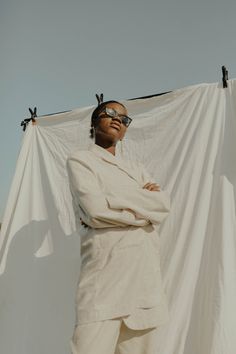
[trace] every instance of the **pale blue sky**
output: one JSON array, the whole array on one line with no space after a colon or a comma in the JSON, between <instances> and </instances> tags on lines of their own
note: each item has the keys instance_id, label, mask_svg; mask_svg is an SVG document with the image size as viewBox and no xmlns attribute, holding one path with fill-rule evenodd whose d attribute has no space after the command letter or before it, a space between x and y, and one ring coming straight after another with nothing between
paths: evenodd
<instances>
[{"instance_id":1,"label":"pale blue sky","mask_svg":"<svg viewBox=\"0 0 236 354\"><path fill-rule=\"evenodd\" d=\"M153 94L204 82L216 82L221 80L221 65L226 65L230 78L236 78L236 0L167 0L163 1L153 0L122 0L118 1L108 0L0 0L0 101L1 133L0 137L1 167L0 206L0 221L2 217L14 172L21 141L24 134L20 125L21 120L29 116L28 107L37 106L39 115L96 104L95 93L104 92L104 99L123 99Z\"/></svg>"}]
</instances>

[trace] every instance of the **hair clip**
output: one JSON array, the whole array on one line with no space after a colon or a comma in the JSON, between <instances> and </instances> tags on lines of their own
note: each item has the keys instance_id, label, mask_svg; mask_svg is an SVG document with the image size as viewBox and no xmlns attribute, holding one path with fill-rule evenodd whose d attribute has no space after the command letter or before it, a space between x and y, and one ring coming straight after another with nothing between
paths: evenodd
<instances>
[{"instance_id":1,"label":"hair clip","mask_svg":"<svg viewBox=\"0 0 236 354\"><path fill-rule=\"evenodd\" d=\"M98 103L98 107L102 102L103 104L103 92L102 94L101 92L100 97L97 93L96 96Z\"/></svg>"}]
</instances>

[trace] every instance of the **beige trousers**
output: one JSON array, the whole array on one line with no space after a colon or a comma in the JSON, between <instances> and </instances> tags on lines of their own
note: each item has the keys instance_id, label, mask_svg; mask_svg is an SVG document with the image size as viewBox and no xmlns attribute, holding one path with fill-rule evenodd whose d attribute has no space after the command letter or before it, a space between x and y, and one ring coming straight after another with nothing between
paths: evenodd
<instances>
[{"instance_id":1,"label":"beige trousers","mask_svg":"<svg viewBox=\"0 0 236 354\"><path fill-rule=\"evenodd\" d=\"M129 329L122 320L122 317L118 318L95 322L76 326L72 337L70 341L71 354L156 354L156 335L158 327L140 330Z\"/></svg>"}]
</instances>

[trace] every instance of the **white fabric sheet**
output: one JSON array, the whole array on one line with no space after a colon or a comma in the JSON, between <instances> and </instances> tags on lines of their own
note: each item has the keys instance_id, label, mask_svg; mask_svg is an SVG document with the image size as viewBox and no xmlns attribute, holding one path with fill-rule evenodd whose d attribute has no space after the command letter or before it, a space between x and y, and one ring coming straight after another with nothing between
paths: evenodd
<instances>
[{"instance_id":1,"label":"white fabric sheet","mask_svg":"<svg viewBox=\"0 0 236 354\"><path fill-rule=\"evenodd\" d=\"M236 219L235 215L236 157L236 80L228 80L228 88L223 89L221 84L204 84L187 87L162 96L142 100L122 101L127 107L130 116L134 118L123 141L123 154L119 143L117 147L117 153L129 158L139 159L158 182L171 196L171 213L160 228L161 265L165 290L168 298L170 317L169 323L160 327L156 350L156 354L236 354ZM65 165L67 156L74 150L87 148L91 141L89 137L90 117L94 105L60 114L38 118L37 125L29 124L24 134L2 224L0 243L1 248L0 305L0 349L2 353L19 354L69 353L69 341L75 320L74 297L80 267L79 250L80 241L75 229L75 222Z\"/></svg>"}]
</instances>

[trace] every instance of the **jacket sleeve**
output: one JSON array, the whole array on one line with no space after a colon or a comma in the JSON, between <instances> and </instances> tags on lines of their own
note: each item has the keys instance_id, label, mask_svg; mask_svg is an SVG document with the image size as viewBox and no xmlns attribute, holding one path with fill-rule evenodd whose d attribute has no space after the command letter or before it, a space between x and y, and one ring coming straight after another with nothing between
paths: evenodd
<instances>
[{"instance_id":1,"label":"jacket sleeve","mask_svg":"<svg viewBox=\"0 0 236 354\"><path fill-rule=\"evenodd\" d=\"M105 193L102 191L95 173L85 161L71 157L67 159L67 169L69 181L69 185L72 196L74 210L76 218L80 216L83 221L92 228L98 228L115 227L119 226L123 227L127 227L127 225L144 226L150 223L149 219L144 217L137 217L136 215L129 207L121 206L114 209L109 205Z\"/></svg>"},{"instance_id":2,"label":"jacket sleeve","mask_svg":"<svg viewBox=\"0 0 236 354\"><path fill-rule=\"evenodd\" d=\"M110 208L114 209L118 209L123 208L132 210L135 214L137 218L143 218L149 220L154 224L160 224L168 216L170 209L170 197L168 193L164 190L160 191L148 191L150 190L140 188L139 190L131 191L133 189L127 188L125 197L120 197L109 192L106 198L109 204Z\"/></svg>"},{"instance_id":3,"label":"jacket sleeve","mask_svg":"<svg viewBox=\"0 0 236 354\"><path fill-rule=\"evenodd\" d=\"M107 196L107 200L111 208L115 209L124 208L128 208L132 210L135 214L138 217L150 220L151 224L160 224L168 215L170 211L171 203L170 197L169 193L165 190L155 191L149 191L148 189L140 188L136 191L129 188L123 192L125 197L115 195L111 190ZM141 179L143 186L148 182L152 183L156 183L152 175L148 172L143 164L140 161L138 164L140 169L141 175Z\"/></svg>"}]
</instances>

